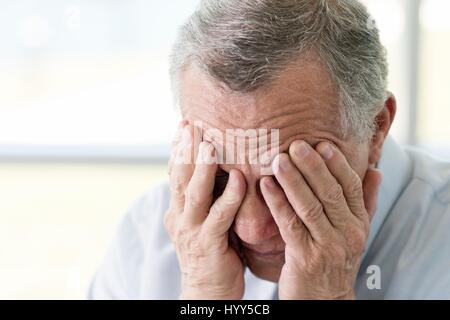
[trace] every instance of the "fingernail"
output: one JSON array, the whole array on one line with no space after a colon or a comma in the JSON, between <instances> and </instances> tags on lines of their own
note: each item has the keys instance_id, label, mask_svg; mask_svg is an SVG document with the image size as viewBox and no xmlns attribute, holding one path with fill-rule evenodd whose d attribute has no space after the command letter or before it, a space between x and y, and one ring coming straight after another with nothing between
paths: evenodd
<instances>
[{"instance_id":1,"label":"fingernail","mask_svg":"<svg viewBox=\"0 0 450 320\"><path fill-rule=\"evenodd\" d=\"M279 156L276 156L273 161L271 166L272 168L273 174L278 174L278 173L280 170Z\"/></svg>"},{"instance_id":2,"label":"fingernail","mask_svg":"<svg viewBox=\"0 0 450 320\"><path fill-rule=\"evenodd\" d=\"M319 152L321 155L325 160L329 160L333 155L333 151L331 147L328 143L325 143L323 147L322 145L321 148L320 147Z\"/></svg>"},{"instance_id":3,"label":"fingernail","mask_svg":"<svg viewBox=\"0 0 450 320\"><path fill-rule=\"evenodd\" d=\"M288 158L289 157L281 156L277 156L274 161L272 167L273 172L276 174L280 171L284 172L288 172L291 168L291 164Z\"/></svg>"},{"instance_id":4,"label":"fingernail","mask_svg":"<svg viewBox=\"0 0 450 320\"><path fill-rule=\"evenodd\" d=\"M304 141L300 141L295 144L295 153L299 159L302 159L306 157L310 152L309 146Z\"/></svg>"}]
</instances>

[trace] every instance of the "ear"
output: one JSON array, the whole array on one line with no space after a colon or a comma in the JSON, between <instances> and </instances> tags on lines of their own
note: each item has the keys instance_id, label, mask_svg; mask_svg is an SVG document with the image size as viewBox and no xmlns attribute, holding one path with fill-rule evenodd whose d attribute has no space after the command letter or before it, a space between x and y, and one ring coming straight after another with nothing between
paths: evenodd
<instances>
[{"instance_id":1,"label":"ear","mask_svg":"<svg viewBox=\"0 0 450 320\"><path fill-rule=\"evenodd\" d=\"M374 134L370 143L369 162L369 166L375 166L377 162L381 159L382 148L385 140L388 135L390 129L395 117L397 105L396 104L396 100L394 96L391 92L387 92L387 97L382 110L378 114L375 118L376 130Z\"/></svg>"}]
</instances>

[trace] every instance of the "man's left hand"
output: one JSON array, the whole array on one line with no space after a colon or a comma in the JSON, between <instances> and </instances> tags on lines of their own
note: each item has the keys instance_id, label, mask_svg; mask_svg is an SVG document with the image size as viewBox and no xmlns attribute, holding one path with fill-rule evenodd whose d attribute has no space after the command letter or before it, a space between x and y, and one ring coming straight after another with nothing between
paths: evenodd
<instances>
[{"instance_id":1,"label":"man's left hand","mask_svg":"<svg viewBox=\"0 0 450 320\"><path fill-rule=\"evenodd\" d=\"M261 181L261 190L267 204L280 230L281 236L286 244L285 253L285 263L280 274L279 285L279 299L355 299L354 285L370 229L370 222L376 208L376 200L382 177L380 171L368 168L363 182L351 167L342 153L333 144L322 142L314 149L304 141L296 141L290 145L289 154L281 154L276 157L273 164L277 184L272 177L264 177Z\"/></svg>"}]
</instances>

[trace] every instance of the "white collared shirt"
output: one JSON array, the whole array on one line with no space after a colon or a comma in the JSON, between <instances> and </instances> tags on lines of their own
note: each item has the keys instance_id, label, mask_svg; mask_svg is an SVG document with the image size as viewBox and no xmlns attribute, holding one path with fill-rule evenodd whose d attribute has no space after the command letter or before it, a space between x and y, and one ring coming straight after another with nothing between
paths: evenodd
<instances>
[{"instance_id":1,"label":"white collared shirt","mask_svg":"<svg viewBox=\"0 0 450 320\"><path fill-rule=\"evenodd\" d=\"M450 163L439 160L417 149L403 148L396 144L392 138L388 138L383 148L382 158L378 166L384 175L378 200L377 211L371 225L371 231L355 286L357 298L362 299L450 299ZM178 299L180 295L180 272L175 251L165 230L163 222L164 215L169 205L170 193L167 183L155 188L133 205L123 221L103 263L98 270L89 291L89 299ZM247 268L245 275L245 292L244 299L275 299L277 295L277 284L256 278ZM373 286L373 275L379 277L379 286ZM373 273L373 265L380 271L379 275Z\"/></svg>"}]
</instances>

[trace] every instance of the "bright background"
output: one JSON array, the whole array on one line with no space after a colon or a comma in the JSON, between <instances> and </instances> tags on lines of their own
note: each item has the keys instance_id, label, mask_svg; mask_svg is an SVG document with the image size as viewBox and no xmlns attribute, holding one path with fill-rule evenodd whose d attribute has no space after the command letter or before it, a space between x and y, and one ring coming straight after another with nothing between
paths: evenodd
<instances>
[{"instance_id":1,"label":"bright background","mask_svg":"<svg viewBox=\"0 0 450 320\"><path fill-rule=\"evenodd\" d=\"M172 104L168 74L168 53L178 27L195 7L197 0L171 0L166 2L150 0L77 0L67 1L45 0L0 0L0 129L0 298L83 299L91 278L102 258L120 220L131 203L157 183L166 179L165 163L177 118ZM383 42L388 47L390 66L390 89L397 95L399 110L393 133L399 142L424 147L443 157L450 158L450 94L448 90L450 82L450 0L366 0L381 30Z\"/></svg>"}]
</instances>

